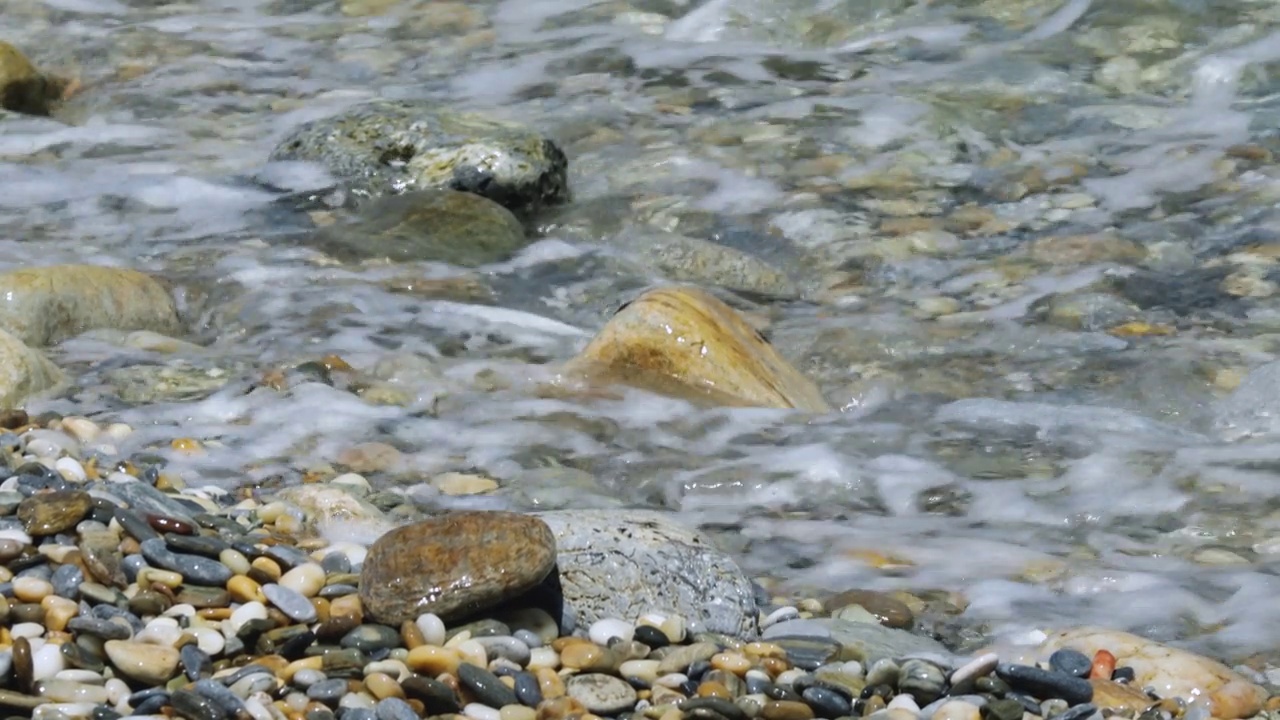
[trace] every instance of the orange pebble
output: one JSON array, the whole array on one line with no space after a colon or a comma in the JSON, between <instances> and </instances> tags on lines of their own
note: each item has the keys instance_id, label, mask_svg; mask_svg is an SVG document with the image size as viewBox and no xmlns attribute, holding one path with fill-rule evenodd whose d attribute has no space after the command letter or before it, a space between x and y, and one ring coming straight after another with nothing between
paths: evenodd
<instances>
[{"instance_id":1,"label":"orange pebble","mask_svg":"<svg viewBox=\"0 0 1280 720\"><path fill-rule=\"evenodd\" d=\"M1090 679L1111 679L1116 666L1117 659L1112 653L1106 650L1100 650L1095 654L1089 676Z\"/></svg>"}]
</instances>

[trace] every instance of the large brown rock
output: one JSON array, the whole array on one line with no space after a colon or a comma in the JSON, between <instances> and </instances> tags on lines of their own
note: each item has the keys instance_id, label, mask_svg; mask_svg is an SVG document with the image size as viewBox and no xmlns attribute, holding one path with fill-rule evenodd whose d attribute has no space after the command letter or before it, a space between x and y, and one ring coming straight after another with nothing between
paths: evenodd
<instances>
[{"instance_id":1,"label":"large brown rock","mask_svg":"<svg viewBox=\"0 0 1280 720\"><path fill-rule=\"evenodd\" d=\"M446 621L461 618L532 589L550 573L556 562L556 542L551 530L542 520L521 513L496 512L454 512L392 530L378 539L370 549L363 565L360 595L366 611L381 623L395 625L425 613L434 613Z\"/></svg>"},{"instance_id":2,"label":"large brown rock","mask_svg":"<svg viewBox=\"0 0 1280 720\"><path fill-rule=\"evenodd\" d=\"M0 327L31 346L51 345L92 329L139 330L172 333L179 329L180 322L172 297L165 286L145 273L129 269L87 265L60 265L18 269L0 274Z\"/></svg>"},{"instance_id":3,"label":"large brown rock","mask_svg":"<svg viewBox=\"0 0 1280 720\"><path fill-rule=\"evenodd\" d=\"M565 365L565 379L585 378L592 382L618 383L668 395L717 405L792 408L822 412L830 409L817 387L788 362L737 312L710 294L694 287L667 287L650 290L622 308L577 357Z\"/></svg>"},{"instance_id":4,"label":"large brown rock","mask_svg":"<svg viewBox=\"0 0 1280 720\"><path fill-rule=\"evenodd\" d=\"M31 396L54 390L66 382L65 374L38 350L31 348L10 333L0 330L0 408L13 408L21 405Z\"/></svg>"}]
</instances>

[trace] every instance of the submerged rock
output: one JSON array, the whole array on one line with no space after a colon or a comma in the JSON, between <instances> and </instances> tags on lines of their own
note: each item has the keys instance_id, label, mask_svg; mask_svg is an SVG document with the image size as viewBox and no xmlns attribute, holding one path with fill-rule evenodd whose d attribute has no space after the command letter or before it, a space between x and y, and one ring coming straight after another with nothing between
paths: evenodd
<instances>
[{"instance_id":1,"label":"submerged rock","mask_svg":"<svg viewBox=\"0 0 1280 720\"><path fill-rule=\"evenodd\" d=\"M568 200L567 157L552 140L521 126L498 122L479 115L441 111L426 101L381 100L354 106L334 116L306 123L285 138L271 153L270 160L300 160L320 163L336 176L351 183L354 190L366 195L377 196L431 188L451 189L483 195L514 211L529 211Z\"/></svg>"},{"instance_id":2,"label":"submerged rock","mask_svg":"<svg viewBox=\"0 0 1280 720\"><path fill-rule=\"evenodd\" d=\"M1255 716L1260 711L1268 695L1267 691L1221 663L1185 650L1172 647L1129 633L1094 627L1083 627L1052 633L1036 651L1045 658L1062 647L1077 650L1091 657L1103 649L1116 656L1116 665L1131 667L1136 675L1131 685L1138 687L1152 687L1159 697L1183 697L1194 703L1204 703L1213 717L1228 720Z\"/></svg>"},{"instance_id":3,"label":"submerged rock","mask_svg":"<svg viewBox=\"0 0 1280 720\"><path fill-rule=\"evenodd\" d=\"M670 287L651 290L623 307L564 369L564 378L584 377L593 382L618 383L668 395L721 405L791 408L820 412L830 409L816 386L776 352L772 346L732 308L703 290L690 287Z\"/></svg>"},{"instance_id":4,"label":"submerged rock","mask_svg":"<svg viewBox=\"0 0 1280 720\"><path fill-rule=\"evenodd\" d=\"M1280 361L1263 364L1253 369L1233 392L1219 401L1214 413L1214 427L1225 439L1236 440L1256 436L1272 435L1280 431Z\"/></svg>"},{"instance_id":5,"label":"submerged rock","mask_svg":"<svg viewBox=\"0 0 1280 720\"><path fill-rule=\"evenodd\" d=\"M386 259L395 262L431 261L473 267L507 259L526 244L525 232L519 221L510 211L491 200L476 194L451 190L428 189L378 199L363 208L357 221L332 225L307 236L304 242L339 260Z\"/></svg>"},{"instance_id":6,"label":"submerged rock","mask_svg":"<svg viewBox=\"0 0 1280 720\"><path fill-rule=\"evenodd\" d=\"M787 275L761 259L739 250L702 239L664 232L627 232L614 240L613 244L651 265L675 281L710 284L735 291L777 297L794 297L798 294L796 286Z\"/></svg>"},{"instance_id":7,"label":"submerged rock","mask_svg":"<svg viewBox=\"0 0 1280 720\"><path fill-rule=\"evenodd\" d=\"M172 298L167 288L149 275L131 269L85 265L60 265L19 269L0 274L0 326L28 344L36 346L54 344L91 329L148 330L164 333L174 333L180 328L180 321Z\"/></svg>"},{"instance_id":8,"label":"submerged rock","mask_svg":"<svg viewBox=\"0 0 1280 720\"><path fill-rule=\"evenodd\" d=\"M13 45L0 40L0 107L15 112L36 115L49 115L53 106L61 100L68 84L64 80L43 74Z\"/></svg>"},{"instance_id":9,"label":"submerged rock","mask_svg":"<svg viewBox=\"0 0 1280 720\"><path fill-rule=\"evenodd\" d=\"M634 618L646 612L673 613L704 624L707 631L750 636L756 633L756 605L750 581L732 559L699 534L673 522L661 513L631 510L561 510L534 514L550 527L555 537L559 581L564 602L582 627L604 618Z\"/></svg>"},{"instance_id":10,"label":"submerged rock","mask_svg":"<svg viewBox=\"0 0 1280 720\"><path fill-rule=\"evenodd\" d=\"M4 330L0 330L0 407L13 407L21 405L31 396L53 390L65 382L65 374L39 351L29 347L20 340Z\"/></svg>"}]
</instances>

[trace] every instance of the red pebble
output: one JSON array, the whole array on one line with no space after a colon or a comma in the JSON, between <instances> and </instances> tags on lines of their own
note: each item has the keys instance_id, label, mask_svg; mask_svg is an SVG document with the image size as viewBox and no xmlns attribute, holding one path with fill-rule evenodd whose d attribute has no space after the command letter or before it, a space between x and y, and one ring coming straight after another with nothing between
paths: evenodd
<instances>
[{"instance_id":1,"label":"red pebble","mask_svg":"<svg viewBox=\"0 0 1280 720\"><path fill-rule=\"evenodd\" d=\"M149 525L155 530L162 533L170 532L182 535L194 535L197 529L187 522L170 517L153 514L147 514L146 519Z\"/></svg>"},{"instance_id":2,"label":"red pebble","mask_svg":"<svg viewBox=\"0 0 1280 720\"><path fill-rule=\"evenodd\" d=\"M1117 659L1112 653L1106 650L1099 650L1094 656L1092 665L1088 679L1111 679L1116 666Z\"/></svg>"}]
</instances>

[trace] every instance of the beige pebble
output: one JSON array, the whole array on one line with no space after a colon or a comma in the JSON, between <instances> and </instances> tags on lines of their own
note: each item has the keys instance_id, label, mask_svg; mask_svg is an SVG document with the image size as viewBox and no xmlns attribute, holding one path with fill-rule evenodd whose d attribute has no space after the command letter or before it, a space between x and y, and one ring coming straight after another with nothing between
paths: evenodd
<instances>
[{"instance_id":1,"label":"beige pebble","mask_svg":"<svg viewBox=\"0 0 1280 720\"><path fill-rule=\"evenodd\" d=\"M619 661L615 654L612 650L593 643L577 643L566 646L560 653L561 664L566 668L581 670L585 672L611 672L619 666Z\"/></svg>"},{"instance_id":2,"label":"beige pebble","mask_svg":"<svg viewBox=\"0 0 1280 720\"><path fill-rule=\"evenodd\" d=\"M952 700L944 703L935 710L932 715L932 720L981 720L981 714L979 708L971 703L958 700Z\"/></svg>"},{"instance_id":3,"label":"beige pebble","mask_svg":"<svg viewBox=\"0 0 1280 720\"><path fill-rule=\"evenodd\" d=\"M291 682L294 675L297 671L305 669L314 670L321 670L323 666L323 658L320 656L313 656L300 659L289 663L282 669L276 671L276 675L285 682Z\"/></svg>"},{"instance_id":4,"label":"beige pebble","mask_svg":"<svg viewBox=\"0 0 1280 720\"><path fill-rule=\"evenodd\" d=\"M137 584L141 587L147 587L153 584L157 584L171 589L175 589L182 584L183 579L182 575L176 572L148 567L139 571L137 575Z\"/></svg>"},{"instance_id":5,"label":"beige pebble","mask_svg":"<svg viewBox=\"0 0 1280 720\"><path fill-rule=\"evenodd\" d=\"M559 666L559 655L554 649L547 647L532 648L530 654L530 659L527 665L528 669L533 670L544 668L557 669Z\"/></svg>"},{"instance_id":6,"label":"beige pebble","mask_svg":"<svg viewBox=\"0 0 1280 720\"><path fill-rule=\"evenodd\" d=\"M713 668L733 673L740 676L744 674L747 670L751 668L751 662L746 656L736 653L719 653L711 657L710 662Z\"/></svg>"},{"instance_id":7,"label":"beige pebble","mask_svg":"<svg viewBox=\"0 0 1280 720\"><path fill-rule=\"evenodd\" d=\"M262 592L261 585L252 579L244 575L236 575L226 582L226 588L233 601L241 603L254 601L266 603L266 597Z\"/></svg>"},{"instance_id":8,"label":"beige pebble","mask_svg":"<svg viewBox=\"0 0 1280 720\"><path fill-rule=\"evenodd\" d=\"M250 572L259 575L255 579L262 583L265 577L265 582L278 582L282 574L279 564L267 557L259 557L252 560Z\"/></svg>"},{"instance_id":9,"label":"beige pebble","mask_svg":"<svg viewBox=\"0 0 1280 720\"><path fill-rule=\"evenodd\" d=\"M551 700L564 697L566 693L566 688L563 681L557 672L548 668L542 668L537 670L535 674L539 682L540 689L542 693L544 700Z\"/></svg>"},{"instance_id":10,"label":"beige pebble","mask_svg":"<svg viewBox=\"0 0 1280 720\"><path fill-rule=\"evenodd\" d=\"M461 656L463 661L481 667L487 667L488 663L487 652L482 644L476 640L469 639L457 645L456 650Z\"/></svg>"},{"instance_id":11,"label":"beige pebble","mask_svg":"<svg viewBox=\"0 0 1280 720\"><path fill-rule=\"evenodd\" d=\"M367 690L376 698L380 700L390 697L404 698L405 694L399 683L388 675L378 672L374 672L365 676L364 683Z\"/></svg>"},{"instance_id":12,"label":"beige pebble","mask_svg":"<svg viewBox=\"0 0 1280 720\"><path fill-rule=\"evenodd\" d=\"M346 615L352 615L359 618L359 622L363 622L363 606L359 596L354 594L337 597L330 601L330 610L331 616Z\"/></svg>"},{"instance_id":13,"label":"beige pebble","mask_svg":"<svg viewBox=\"0 0 1280 720\"><path fill-rule=\"evenodd\" d=\"M657 672L659 661L647 659L635 659L624 662L619 666L618 671L620 676L627 679L636 679L650 685L659 677Z\"/></svg>"},{"instance_id":14,"label":"beige pebble","mask_svg":"<svg viewBox=\"0 0 1280 720\"><path fill-rule=\"evenodd\" d=\"M537 720L538 714L536 709L520 705L508 705L501 708L499 714L500 720Z\"/></svg>"},{"instance_id":15,"label":"beige pebble","mask_svg":"<svg viewBox=\"0 0 1280 720\"><path fill-rule=\"evenodd\" d=\"M434 677L443 673L454 674L462 660L460 653L456 649L425 645L410 650L405 660L405 664L415 672Z\"/></svg>"},{"instance_id":16,"label":"beige pebble","mask_svg":"<svg viewBox=\"0 0 1280 720\"><path fill-rule=\"evenodd\" d=\"M451 472L442 474L432 478L431 484L443 494L453 496L481 494L491 492L498 489L499 485L495 480L480 475L464 473Z\"/></svg>"},{"instance_id":17,"label":"beige pebble","mask_svg":"<svg viewBox=\"0 0 1280 720\"><path fill-rule=\"evenodd\" d=\"M41 600L40 604L45 613L43 622L48 631L61 632L66 629L67 622L78 614L79 604L69 599L52 595L48 595Z\"/></svg>"},{"instance_id":18,"label":"beige pebble","mask_svg":"<svg viewBox=\"0 0 1280 720\"><path fill-rule=\"evenodd\" d=\"M313 563L305 563L295 567L282 575L279 581L280 585L296 591L306 597L310 598L316 596L324 586L325 580L325 572L319 564Z\"/></svg>"},{"instance_id":19,"label":"beige pebble","mask_svg":"<svg viewBox=\"0 0 1280 720\"><path fill-rule=\"evenodd\" d=\"M46 597L52 595L54 586L48 581L38 577L24 576L13 579L13 589L14 597L21 602L32 603L38 603Z\"/></svg>"}]
</instances>

